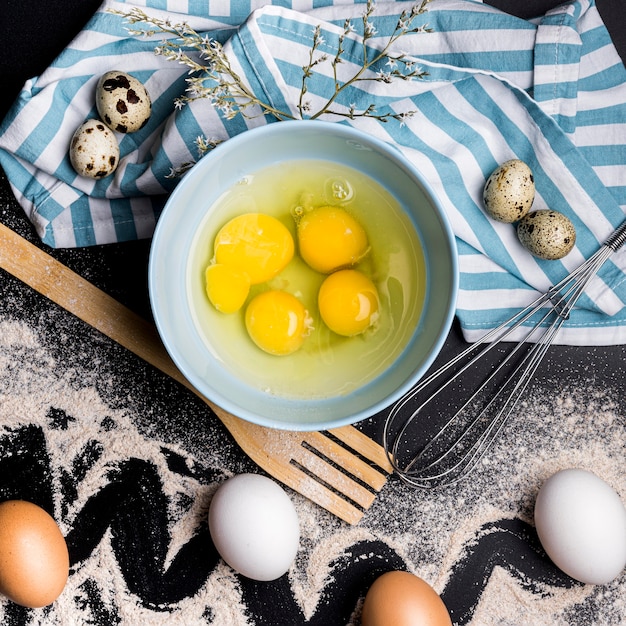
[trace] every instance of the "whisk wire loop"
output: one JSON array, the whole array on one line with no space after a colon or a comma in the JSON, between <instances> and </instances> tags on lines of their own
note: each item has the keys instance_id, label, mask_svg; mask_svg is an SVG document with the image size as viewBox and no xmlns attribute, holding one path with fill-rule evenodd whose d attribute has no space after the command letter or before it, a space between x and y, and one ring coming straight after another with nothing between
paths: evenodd
<instances>
[{"instance_id":1,"label":"whisk wire loop","mask_svg":"<svg viewBox=\"0 0 626 626\"><path fill-rule=\"evenodd\" d=\"M545 355L590 282L610 256L626 242L626 221L624 221L594 255L524 308L424 378L392 407L385 421L383 433L383 444L390 462L401 479L412 486L427 489L454 484L464 478L480 463L498 436L529 385ZM459 408L416 453L405 454L401 448L410 437L411 428L429 405L475 368L477 362L506 342L515 331L527 325L528 331L497 364ZM420 398L430 387L435 389L423 399ZM454 372L449 373L461 363L465 363ZM495 390L489 395L489 389L495 386ZM502 372L506 369L510 369L508 374ZM405 411L411 412L404 418Z\"/></svg>"}]
</instances>

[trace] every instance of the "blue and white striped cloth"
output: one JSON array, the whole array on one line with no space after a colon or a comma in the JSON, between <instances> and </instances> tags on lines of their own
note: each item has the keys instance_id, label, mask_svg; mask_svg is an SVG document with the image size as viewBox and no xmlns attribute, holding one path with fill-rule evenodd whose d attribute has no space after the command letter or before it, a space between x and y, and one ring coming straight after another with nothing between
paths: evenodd
<instances>
[{"instance_id":1,"label":"blue and white striped cloth","mask_svg":"<svg viewBox=\"0 0 626 626\"><path fill-rule=\"evenodd\" d=\"M457 311L466 339L473 340L531 300L590 256L624 218L626 206L626 73L592 0L567 3L532 21L518 19L478 2L466 0L435 0L421 20L433 30L404 37L401 48L429 73L426 79L393 83L367 82L349 90L339 105L365 107L374 102L379 111L416 111L404 125L359 118L349 123L396 145L428 177L446 209L457 238L461 276ZM123 19L106 11L110 8L127 9L139 4L148 12L183 22L222 41L235 70L253 86L260 98L295 113L301 85L301 66L306 65L315 27L321 25L330 52L348 16L358 25L364 5L330 0L277 0L273 5L261 0L139 0L106 3L60 57L40 76L28 82L0 130L0 159L19 201L45 243L55 247L73 247L150 237L164 200L177 181L167 177L173 167L196 158L195 138L226 139L252 126L271 122L267 117L224 121L205 100L176 111L173 102L184 90L187 68L154 55L155 42L130 35ZM112 68L131 72L146 85L153 99L153 116L144 130L121 138L122 161L114 176L96 182L76 176L67 157L71 134L86 118L96 116L94 93L98 77ZM533 168L538 191L534 209L550 207L571 217L579 234L575 248L563 261L539 261L519 246L513 226L490 221L482 210L482 188L486 178L501 161L520 157ZM626 255L618 253L603 269L558 337L560 343L586 345L626 344ZM388 39L406 2L380 2L373 17L380 46ZM310 98L326 100L330 64L320 64L308 86ZM346 73L359 66L359 43L357 34L346 43Z\"/></svg>"}]
</instances>

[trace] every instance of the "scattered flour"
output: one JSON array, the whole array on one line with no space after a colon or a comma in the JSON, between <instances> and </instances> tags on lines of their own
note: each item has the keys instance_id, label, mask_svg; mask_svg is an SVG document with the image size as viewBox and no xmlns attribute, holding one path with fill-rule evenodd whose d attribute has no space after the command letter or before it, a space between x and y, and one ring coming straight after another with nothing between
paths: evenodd
<instances>
[{"instance_id":1,"label":"scattered flour","mask_svg":"<svg viewBox=\"0 0 626 626\"><path fill-rule=\"evenodd\" d=\"M358 542L382 542L403 559L409 569L443 592L457 563L471 553L485 524L517 518L532 524L533 501L542 482L557 470L570 467L589 468L615 488L626 502L625 423L615 403L601 389L563 389L556 395L538 389L520 408L490 457L466 482L436 492L416 492L392 477L358 525L352 528L297 494L291 493L301 520L301 550L288 576L294 600L307 620L314 616L324 598L323 591L334 577L332 563L347 554ZM70 532L75 518L91 497L107 484L109 470L128 458L144 459L157 468L167 500L170 538L166 567L204 521L216 480L201 480L200 475L225 477L249 467L238 452L211 449L224 443L219 424L206 424L196 436L190 426L185 437L170 429L168 420L157 407L138 416L132 397L117 393L113 402L93 385L93 375L75 364L63 364L46 345L50 340L24 322L0 318L0 438L27 424L43 429L52 470L56 517L64 534ZM86 580L97 580L103 604L116 607L123 624L226 624L234 626L253 626L242 599L240 580L221 562L193 598L185 598L167 611L156 611L142 605L128 590L107 533L97 547L73 572L62 596L47 611L33 611L33 624L87 624L91 615L81 614L75 599L83 596ZM626 623L626 573L609 586L533 589L501 567L494 567L470 623L474 626L542 626L580 623L580 616L593 615L597 626ZM101 443L101 454L76 483L76 497L64 511L60 487L63 475L72 474L76 453L94 440ZM173 472L167 462L163 447L182 458L190 472ZM50 428L50 406L72 417L64 428ZM107 373L111 379L97 388L114 390L124 383L115 372ZM351 623L357 626L360 604L356 604ZM0 602L0 622L5 614L7 602Z\"/></svg>"}]
</instances>

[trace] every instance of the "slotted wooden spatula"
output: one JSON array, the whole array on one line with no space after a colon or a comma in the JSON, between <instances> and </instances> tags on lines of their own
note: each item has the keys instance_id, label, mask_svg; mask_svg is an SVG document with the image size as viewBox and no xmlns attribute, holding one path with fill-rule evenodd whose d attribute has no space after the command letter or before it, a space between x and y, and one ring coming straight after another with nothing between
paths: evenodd
<instances>
[{"instance_id":1,"label":"slotted wooden spatula","mask_svg":"<svg viewBox=\"0 0 626 626\"><path fill-rule=\"evenodd\" d=\"M374 500L376 494L384 485L391 467L382 447L352 426L341 427L327 432L293 432L264 428L239 419L202 397L183 376L168 355L153 325L5 226L0 223L0 267L191 390L204 400L226 427L245 453L269 474L350 524L356 524Z\"/></svg>"}]
</instances>

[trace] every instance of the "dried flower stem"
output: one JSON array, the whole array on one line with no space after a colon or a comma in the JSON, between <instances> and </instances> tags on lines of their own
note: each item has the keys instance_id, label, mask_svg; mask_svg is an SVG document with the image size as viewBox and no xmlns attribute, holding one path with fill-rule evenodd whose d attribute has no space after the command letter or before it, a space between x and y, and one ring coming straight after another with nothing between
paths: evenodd
<instances>
[{"instance_id":1,"label":"dried flower stem","mask_svg":"<svg viewBox=\"0 0 626 626\"><path fill-rule=\"evenodd\" d=\"M330 108L341 93L358 82L371 81L390 83L395 79L408 80L424 78L427 74L403 54L391 55L389 49L403 36L410 33L431 32L428 27L412 27L413 20L427 11L427 6L430 0L422 0L421 4L413 6L411 10L402 12L392 34L382 50L374 50L370 59L369 42L377 33L371 19L375 10L374 0L368 0L362 19L363 32L361 45L362 51L361 67L352 78L342 83L338 79L337 66L343 62L342 56L345 51L343 47L345 37L354 31L350 20L346 20L343 32L339 39L336 55L332 62L335 91L321 110L309 117L313 119L327 113L352 118L359 117L372 117L384 122L392 118L403 122L408 113L398 114L389 113L378 115L375 110L375 106L371 105L363 111L358 112L351 106L347 114ZM373 78L364 75L373 67L385 61L392 69L386 72L381 69ZM319 44L319 34L317 29L313 41L313 51ZM309 73L310 65L303 69L303 84Z\"/></svg>"},{"instance_id":2,"label":"dried flower stem","mask_svg":"<svg viewBox=\"0 0 626 626\"><path fill-rule=\"evenodd\" d=\"M233 68L220 43L208 36L197 33L185 22L174 24L168 19L154 18L135 6L129 11L110 10L115 14L123 16L129 24L145 24L143 28L128 30L131 34L143 36L168 35L155 49L155 53L189 68L186 93L175 100L177 109L196 99L208 99L227 120L239 114L248 117L264 114L273 115L277 120L296 119L292 113L280 110L261 100L252 92ZM351 118L369 117L384 121L396 119L402 122L409 114L377 113L374 104L358 111L353 104L346 110L333 107L339 96L354 84L365 81L389 83L397 79L406 81L425 77L426 73L403 54L390 54L390 48L403 36L410 33L429 32L427 27L413 27L414 19L426 12L430 0L424 0L401 14L393 32L382 50L371 49L370 42L377 34L372 18L375 11L375 0L368 0L362 19L361 51L361 68L349 79L342 83L338 77L338 66L344 62L344 44L346 37L356 32L350 19L346 20L331 62L334 82L334 92L318 111L312 112L310 103L306 98L309 91L307 82L313 77L315 67L329 61L329 55L320 51L326 43L319 25L315 28L307 65L302 67L301 91L297 106L299 119L315 119L328 114ZM381 69L373 76L366 74L382 62L391 68L387 71ZM197 60L191 54L196 51Z\"/></svg>"},{"instance_id":3,"label":"dried flower stem","mask_svg":"<svg viewBox=\"0 0 626 626\"><path fill-rule=\"evenodd\" d=\"M130 25L142 25L128 30L129 34L146 37L164 36L154 53L188 68L186 92L173 102L178 110L191 102L201 99L207 99L225 119L229 120L239 115L250 118L260 115L271 115L278 120L297 119L316 119L324 115L333 115L350 119L365 117L387 122L393 119L403 124L415 111L378 113L374 104L358 110L355 103L345 107L337 106L338 98L352 86L358 83L368 81L390 84L395 80L407 81L424 78L427 74L403 53L391 54L391 47L404 35L431 31L427 26L413 27L415 18L425 13L430 0L425 0L402 12L391 35L381 50L370 44L377 34L372 18L375 11L375 0L368 0L361 21L360 67L353 76L342 82L339 78L339 65L345 62L345 40L357 32L349 18L345 22L333 55L323 51L326 45L320 24L315 28L307 64L302 67L302 80L297 104L298 118L290 112L277 109L259 98L246 84L233 67L220 42L210 36L197 33L185 22L173 23L168 19L156 18L135 7L128 11L110 10L111 13L123 16ZM318 110L312 112L308 85L317 67L330 60L335 91ZM194 141L200 157L220 141L199 137ZM192 166L191 162L183 164L170 172L170 176L179 176Z\"/></svg>"}]
</instances>

